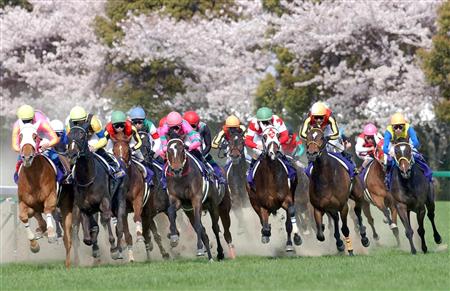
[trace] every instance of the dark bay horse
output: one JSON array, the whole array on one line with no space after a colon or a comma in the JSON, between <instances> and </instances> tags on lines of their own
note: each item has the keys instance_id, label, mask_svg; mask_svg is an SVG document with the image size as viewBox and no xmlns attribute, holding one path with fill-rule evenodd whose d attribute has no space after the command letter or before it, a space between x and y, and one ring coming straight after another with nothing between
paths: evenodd
<instances>
[{"instance_id":1,"label":"dark bay horse","mask_svg":"<svg viewBox=\"0 0 450 291\"><path fill-rule=\"evenodd\" d=\"M121 132L110 138L113 143L113 154L125 167L127 178L123 182L123 190L125 194L126 204L126 210L123 219L123 229L128 251L128 258L130 262L134 262L133 245L133 240L129 228L127 216L132 212L134 213L133 220L136 224L136 231L137 241L144 241L141 215L144 202L144 196L146 188L146 181L138 167L138 165L132 160L131 151L129 143L132 136L127 137Z\"/></svg>"},{"instance_id":2,"label":"dark bay horse","mask_svg":"<svg viewBox=\"0 0 450 291\"><path fill-rule=\"evenodd\" d=\"M339 213L341 218L342 226L341 230L344 236L349 255L353 255L353 249L351 240L349 234L350 232L347 223L348 206L347 202L351 195L355 197L362 197L362 187L358 179L354 179L353 183L346 169L335 159L330 156L326 149L327 142L325 138L324 133L320 128L311 128L308 133L307 138L307 159L313 163L313 168L311 173L309 187L310 201L314 208L314 215L316 223L317 238L320 242L326 240L323 233L324 227L322 221L324 213L330 214L334 222L334 236L336 240L336 246L339 251L344 251L345 247L340 237L339 230ZM361 208L355 207L355 212L361 222ZM368 241L365 236L363 237Z\"/></svg>"},{"instance_id":3,"label":"dark bay horse","mask_svg":"<svg viewBox=\"0 0 450 291\"><path fill-rule=\"evenodd\" d=\"M231 209L231 201L228 189L225 189L224 197L219 197L219 192L216 184L211 181L204 178L202 172L197 165L197 162L192 155L186 152L184 143L181 139L173 138L167 143L167 167L166 171L167 179L167 186L170 202L169 212L170 228L170 238L172 246L176 246L179 238L176 226L176 211L182 206L197 234L197 256L204 255L203 246L204 246L208 255L208 259L212 260L208 237L201 221L201 210L208 210L212 223L212 228L216 238L217 246L217 258L220 260L224 259L224 254L219 235L220 230L218 222L220 216L224 229L224 235L225 239L228 244L230 257L234 258L234 248L230 231L230 220L229 213Z\"/></svg>"},{"instance_id":4,"label":"dark bay horse","mask_svg":"<svg viewBox=\"0 0 450 291\"><path fill-rule=\"evenodd\" d=\"M22 160L22 166L19 172L18 187L19 217L25 227L30 244L30 250L35 253L39 251L40 247L34 234L29 225L29 218L35 215L40 218L38 221L40 229L47 232L49 244L56 242L56 234L54 225L52 219L52 214L57 205L57 187L56 174L52 166L45 156L39 153L39 137L37 133L37 126L30 123L24 124L20 124L20 156ZM62 189L60 202L64 231L64 243L66 251L65 267L70 267L70 256L71 240L70 236L72 220L72 193L67 185ZM41 213L45 213L45 222L42 218Z\"/></svg>"},{"instance_id":5,"label":"dark bay horse","mask_svg":"<svg viewBox=\"0 0 450 291\"><path fill-rule=\"evenodd\" d=\"M392 170L391 192L395 200L396 207L406 231L406 235L410 244L412 254L416 254L416 250L412 239L413 233L410 221L410 211L416 212L419 226L417 230L421 240L422 250L426 254L427 248L425 239L424 218L427 209L427 215L432 225L435 243L440 244L442 240L434 222L435 212L434 191L432 183L430 183L417 163L415 162L411 145L405 140L400 139L394 145L394 157L396 164Z\"/></svg>"},{"instance_id":6,"label":"dark bay horse","mask_svg":"<svg viewBox=\"0 0 450 291\"><path fill-rule=\"evenodd\" d=\"M364 193L367 201L371 203L379 209L384 215L396 239L398 247L400 245L399 234L397 223L397 210L394 204L394 200L390 192L386 189L384 181L385 173L382 165L377 158L373 157L374 159L367 165L364 177L362 177L364 181L365 186Z\"/></svg>"},{"instance_id":7,"label":"dark bay horse","mask_svg":"<svg viewBox=\"0 0 450 291\"><path fill-rule=\"evenodd\" d=\"M275 214L281 208L285 209L287 216L285 225L287 234L286 252L290 252L294 251L291 236L292 231L294 230L294 243L299 246L302 242L298 231L294 201L295 190L297 185L297 175L291 185L284 167L279 158L281 147L278 138L278 132L273 126L269 126L264 130L262 138L264 149L261 155L259 165L254 175L255 189L247 183L246 186L250 201L252 206L258 215L262 226L262 237L261 239L262 243L269 243L271 234L271 226L269 223L269 214Z\"/></svg>"},{"instance_id":8,"label":"dark bay horse","mask_svg":"<svg viewBox=\"0 0 450 291\"><path fill-rule=\"evenodd\" d=\"M123 233L123 218L125 214L125 201L123 191L123 186L121 181L113 182L108 170L98 158L89 149L87 128L79 126L73 126L68 135L68 150L67 154L71 162L71 164L75 166L73 174L74 181L73 232L75 257L75 261L78 262L78 234L80 218L84 235L84 242L87 246L92 245L92 256L97 259L100 255L97 240L99 229L98 224L94 216L97 212L101 211L101 221L104 227L108 230L109 240L111 246L110 250L112 259L118 259L122 257L120 243ZM111 225L111 219L113 215L117 218L117 229L118 237L116 246ZM112 212L115 207L115 213Z\"/></svg>"},{"instance_id":9,"label":"dark bay horse","mask_svg":"<svg viewBox=\"0 0 450 291\"><path fill-rule=\"evenodd\" d=\"M244 133L239 130L232 130L235 128L230 128L230 138L227 155L231 162L227 170L226 175L227 180L230 193L231 194L232 208L238 220L239 226L239 232L241 233L245 232L245 220L243 212L243 208L249 204L246 188L246 174L248 167L245 157L245 153L244 152L245 148Z\"/></svg>"}]
</instances>

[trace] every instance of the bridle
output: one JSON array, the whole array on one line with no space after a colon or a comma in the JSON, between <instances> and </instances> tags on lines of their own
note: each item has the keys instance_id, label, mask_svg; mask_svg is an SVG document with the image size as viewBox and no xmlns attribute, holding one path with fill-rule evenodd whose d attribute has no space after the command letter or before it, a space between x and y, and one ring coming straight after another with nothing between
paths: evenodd
<instances>
[{"instance_id":1,"label":"bridle","mask_svg":"<svg viewBox=\"0 0 450 291\"><path fill-rule=\"evenodd\" d=\"M187 161L187 156L185 153L184 159L180 168L178 169L174 169L171 162L169 158L169 150L172 149L174 153L174 157L176 157L178 149L175 147L179 144L183 145L184 148L184 143L181 139L177 138L173 138L168 142L167 147L166 158L168 165L168 171L169 169L171 173L176 174L183 170Z\"/></svg>"},{"instance_id":2,"label":"bridle","mask_svg":"<svg viewBox=\"0 0 450 291\"><path fill-rule=\"evenodd\" d=\"M322 135L322 140L325 141L324 137L324 133L322 129L318 128L312 128L309 134L311 134L313 138L313 140L308 140L307 143L307 147L308 149L310 145L315 145L319 148L319 152L317 154L320 156L326 147L327 142L322 142L321 146L316 140L316 136L314 135L318 133L316 132L320 132Z\"/></svg>"}]
</instances>

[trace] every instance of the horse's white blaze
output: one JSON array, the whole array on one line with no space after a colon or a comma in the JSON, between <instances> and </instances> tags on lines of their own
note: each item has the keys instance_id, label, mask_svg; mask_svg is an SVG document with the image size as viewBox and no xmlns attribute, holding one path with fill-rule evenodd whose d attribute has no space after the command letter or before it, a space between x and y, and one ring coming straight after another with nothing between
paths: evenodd
<instances>
[{"instance_id":1,"label":"horse's white blaze","mask_svg":"<svg viewBox=\"0 0 450 291\"><path fill-rule=\"evenodd\" d=\"M404 155L404 151L406 148L406 146L400 146L400 149L402 153L402 155Z\"/></svg>"},{"instance_id":2,"label":"horse's white blaze","mask_svg":"<svg viewBox=\"0 0 450 291\"><path fill-rule=\"evenodd\" d=\"M123 157L122 145L120 145L119 148L119 153L120 157Z\"/></svg>"},{"instance_id":3,"label":"horse's white blaze","mask_svg":"<svg viewBox=\"0 0 450 291\"><path fill-rule=\"evenodd\" d=\"M71 146L71 150L74 150L75 145L75 141L72 141Z\"/></svg>"},{"instance_id":4,"label":"horse's white blaze","mask_svg":"<svg viewBox=\"0 0 450 291\"><path fill-rule=\"evenodd\" d=\"M315 139L318 134L319 133L315 132L312 134L313 139Z\"/></svg>"},{"instance_id":5,"label":"horse's white blaze","mask_svg":"<svg viewBox=\"0 0 450 291\"><path fill-rule=\"evenodd\" d=\"M53 219L52 214L48 213L47 215L46 213L46 217L47 229L55 227L53 225Z\"/></svg>"},{"instance_id":6,"label":"horse's white blaze","mask_svg":"<svg viewBox=\"0 0 450 291\"><path fill-rule=\"evenodd\" d=\"M36 148L36 142L34 138L37 134L37 129L34 124L29 123L21 125L20 129L20 133L22 136L20 143L20 149L22 149L24 145L29 144Z\"/></svg>"},{"instance_id":7,"label":"horse's white blaze","mask_svg":"<svg viewBox=\"0 0 450 291\"><path fill-rule=\"evenodd\" d=\"M170 149L172 149L174 154L174 158L176 158L177 154L177 152L176 143L172 143L170 146Z\"/></svg>"}]
</instances>

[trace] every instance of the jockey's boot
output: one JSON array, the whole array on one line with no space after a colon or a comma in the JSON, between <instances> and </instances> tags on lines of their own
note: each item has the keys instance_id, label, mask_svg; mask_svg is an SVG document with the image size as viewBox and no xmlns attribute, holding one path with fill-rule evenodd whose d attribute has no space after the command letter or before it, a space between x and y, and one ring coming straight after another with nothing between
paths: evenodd
<instances>
[{"instance_id":1,"label":"jockey's boot","mask_svg":"<svg viewBox=\"0 0 450 291\"><path fill-rule=\"evenodd\" d=\"M216 163L212 163L212 168L213 166L215 176L219 183L220 184L226 184L226 180L220 167Z\"/></svg>"},{"instance_id":2,"label":"jockey's boot","mask_svg":"<svg viewBox=\"0 0 450 291\"><path fill-rule=\"evenodd\" d=\"M57 170L56 180L60 183L62 183L64 178L68 176L68 173L66 173L66 170L62 164L56 151L50 150L48 152L50 158L55 165L55 166Z\"/></svg>"},{"instance_id":3,"label":"jockey's boot","mask_svg":"<svg viewBox=\"0 0 450 291\"><path fill-rule=\"evenodd\" d=\"M113 172L112 174L114 178L120 178L126 175L125 171L121 168L120 164L115 161L104 149L100 149L95 152L98 154L103 158L104 158L113 170Z\"/></svg>"},{"instance_id":4,"label":"jockey's boot","mask_svg":"<svg viewBox=\"0 0 450 291\"><path fill-rule=\"evenodd\" d=\"M18 183L18 175L20 167L22 163L22 160L19 158L17 161L14 174L14 181L17 185Z\"/></svg>"},{"instance_id":5,"label":"jockey's boot","mask_svg":"<svg viewBox=\"0 0 450 291\"><path fill-rule=\"evenodd\" d=\"M354 167L354 175L358 175L358 173L359 173L355 163L354 163L352 154L350 154L350 153L346 151L342 151L341 153L343 157L344 156Z\"/></svg>"}]
</instances>

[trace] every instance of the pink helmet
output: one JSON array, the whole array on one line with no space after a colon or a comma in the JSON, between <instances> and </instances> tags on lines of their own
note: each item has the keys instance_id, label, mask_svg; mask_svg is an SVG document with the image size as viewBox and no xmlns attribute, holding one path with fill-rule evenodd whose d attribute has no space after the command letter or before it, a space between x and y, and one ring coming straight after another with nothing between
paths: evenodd
<instances>
[{"instance_id":1,"label":"pink helmet","mask_svg":"<svg viewBox=\"0 0 450 291\"><path fill-rule=\"evenodd\" d=\"M365 134L363 135L373 136L377 134L377 129L375 125L371 123L370 123L366 125L365 125L363 133Z\"/></svg>"},{"instance_id":2,"label":"pink helmet","mask_svg":"<svg viewBox=\"0 0 450 291\"><path fill-rule=\"evenodd\" d=\"M182 124L183 119L180 113L176 112L177 111L172 111L167 115L167 119L166 121L169 127L177 126Z\"/></svg>"}]
</instances>

